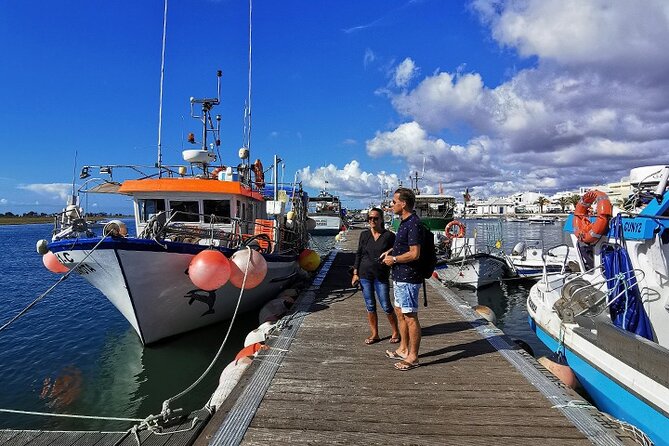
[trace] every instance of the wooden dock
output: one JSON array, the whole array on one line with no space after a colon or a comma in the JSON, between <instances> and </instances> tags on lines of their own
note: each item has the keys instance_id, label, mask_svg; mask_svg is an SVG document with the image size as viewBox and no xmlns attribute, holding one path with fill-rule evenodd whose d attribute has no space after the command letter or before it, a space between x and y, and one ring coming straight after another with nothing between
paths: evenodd
<instances>
[{"instance_id":1,"label":"wooden dock","mask_svg":"<svg viewBox=\"0 0 669 446\"><path fill-rule=\"evenodd\" d=\"M361 292L351 288L348 267L352 264L359 231L350 231L341 251L331 254L311 288L302 293L291 316L280 323L281 327L268 344L272 348L258 356L238 386L215 415L195 444L202 445L394 444L470 445L479 444L527 445L633 444L632 440L593 408L574 407L573 401L583 399L559 383L529 355L515 346L502 332L481 319L453 292L434 280L428 282L429 307L418 310L423 334L420 356L421 367L408 371L398 371L383 353L394 346L388 343L389 327L381 314L380 332L384 339L379 343L367 346L363 341L369 334Z\"/></svg>"}]
</instances>

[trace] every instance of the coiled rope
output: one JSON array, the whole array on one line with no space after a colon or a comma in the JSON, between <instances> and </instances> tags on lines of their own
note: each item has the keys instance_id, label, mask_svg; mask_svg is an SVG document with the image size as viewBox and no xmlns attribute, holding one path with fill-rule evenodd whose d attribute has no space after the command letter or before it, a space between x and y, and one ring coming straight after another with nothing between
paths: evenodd
<instances>
[{"instance_id":1,"label":"coiled rope","mask_svg":"<svg viewBox=\"0 0 669 446\"><path fill-rule=\"evenodd\" d=\"M0 331L2 331L8 327L22 316L36 304L45 297L54 289L74 272L100 245L108 236L103 236L99 242L94 246L92 250L87 253L82 260L77 263L77 264L61 277L60 277L58 281L28 305L9 321L0 327Z\"/></svg>"}]
</instances>

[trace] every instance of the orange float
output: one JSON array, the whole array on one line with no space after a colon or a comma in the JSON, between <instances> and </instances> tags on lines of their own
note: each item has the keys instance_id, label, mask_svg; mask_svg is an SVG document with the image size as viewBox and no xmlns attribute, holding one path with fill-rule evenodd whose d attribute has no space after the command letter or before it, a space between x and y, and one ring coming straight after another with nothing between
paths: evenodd
<instances>
[{"instance_id":1,"label":"orange float","mask_svg":"<svg viewBox=\"0 0 669 446\"><path fill-rule=\"evenodd\" d=\"M230 277L231 271L229 259L224 254L217 250L207 249L194 256L189 265L188 270L188 274L193 284L199 288L206 291L213 291L221 287L227 283Z\"/></svg>"},{"instance_id":2,"label":"orange float","mask_svg":"<svg viewBox=\"0 0 669 446\"><path fill-rule=\"evenodd\" d=\"M454 220L447 224L444 231L447 238L451 239L456 238L460 238L464 237L466 232L466 228L465 224L458 221Z\"/></svg>"},{"instance_id":3,"label":"orange float","mask_svg":"<svg viewBox=\"0 0 669 446\"><path fill-rule=\"evenodd\" d=\"M584 194L576 206L573 219L574 233L578 240L587 244L596 244L608 231L608 227L609 221L612 216L612 204L606 193L598 190L590 190ZM591 208L594 203L596 210L596 218L594 222L590 222Z\"/></svg>"},{"instance_id":4,"label":"orange float","mask_svg":"<svg viewBox=\"0 0 669 446\"><path fill-rule=\"evenodd\" d=\"M246 280L244 284L244 289L251 289L256 287L262 283L266 276L268 267L265 259L259 252L248 248L244 248L234 253L230 260L231 273L230 278L230 283L236 287L241 289L244 278L244 273L248 265L248 270Z\"/></svg>"},{"instance_id":5,"label":"orange float","mask_svg":"<svg viewBox=\"0 0 669 446\"><path fill-rule=\"evenodd\" d=\"M308 249L304 249L300 254L298 258L298 262L301 268L308 272L312 272L317 270L320 265L321 261L320 256L315 251Z\"/></svg>"},{"instance_id":6,"label":"orange float","mask_svg":"<svg viewBox=\"0 0 669 446\"><path fill-rule=\"evenodd\" d=\"M61 263L53 252L48 252L42 256L42 261L46 268L50 271L57 274L63 274L68 272L70 270L66 266Z\"/></svg>"}]
</instances>

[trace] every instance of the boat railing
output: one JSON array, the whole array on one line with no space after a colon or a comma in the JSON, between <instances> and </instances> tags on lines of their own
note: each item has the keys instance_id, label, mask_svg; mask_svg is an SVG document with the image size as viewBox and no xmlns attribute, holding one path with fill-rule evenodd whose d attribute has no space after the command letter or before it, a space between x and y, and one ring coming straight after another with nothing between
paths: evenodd
<instances>
[{"instance_id":1,"label":"boat railing","mask_svg":"<svg viewBox=\"0 0 669 446\"><path fill-rule=\"evenodd\" d=\"M564 275L566 271L569 258L569 254L570 246L565 243L558 244L547 249L547 250L543 248L543 241L542 244L541 256L543 265L542 272L543 277L545 283L548 283L548 268L547 255L557 248L566 247L566 252L562 263L560 273L558 274Z\"/></svg>"}]
</instances>

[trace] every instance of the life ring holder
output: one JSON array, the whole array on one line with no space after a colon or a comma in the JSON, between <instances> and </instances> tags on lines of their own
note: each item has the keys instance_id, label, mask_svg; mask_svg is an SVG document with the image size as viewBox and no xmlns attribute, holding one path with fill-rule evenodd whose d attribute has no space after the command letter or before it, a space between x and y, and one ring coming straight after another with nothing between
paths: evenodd
<instances>
[{"instance_id":1,"label":"life ring holder","mask_svg":"<svg viewBox=\"0 0 669 446\"><path fill-rule=\"evenodd\" d=\"M447 224L444 231L445 235L448 239L461 238L465 237L466 229L466 224L462 223L457 220L453 220Z\"/></svg>"},{"instance_id":2,"label":"life ring holder","mask_svg":"<svg viewBox=\"0 0 669 446\"><path fill-rule=\"evenodd\" d=\"M612 216L612 204L606 193L594 189L585 193L576 206L574 212L573 227L574 234L579 241L588 244L596 244L608 231L609 221ZM590 210L594 203L596 210L596 218L594 222L590 222Z\"/></svg>"}]
</instances>

